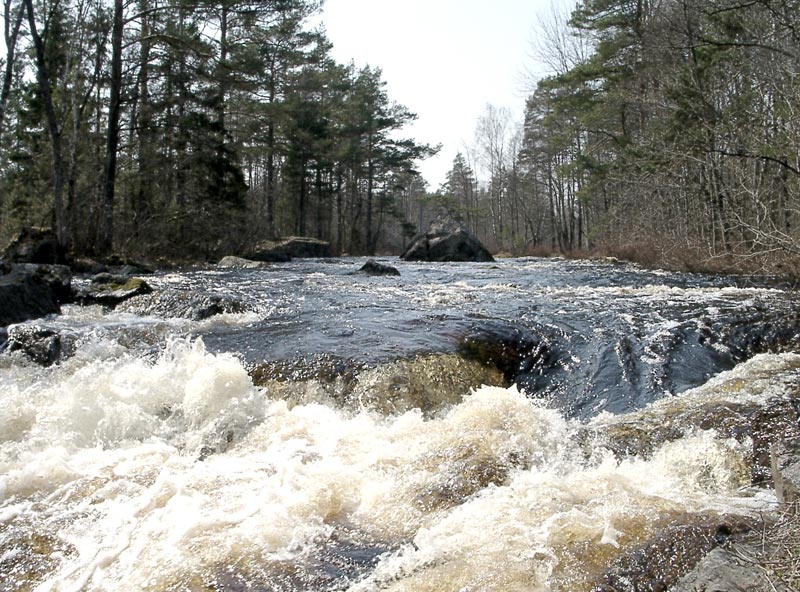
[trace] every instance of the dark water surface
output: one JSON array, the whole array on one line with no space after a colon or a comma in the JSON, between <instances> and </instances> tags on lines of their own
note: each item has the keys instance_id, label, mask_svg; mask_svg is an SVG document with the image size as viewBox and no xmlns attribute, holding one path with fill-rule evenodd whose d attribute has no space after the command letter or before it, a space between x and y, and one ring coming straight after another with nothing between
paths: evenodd
<instances>
[{"instance_id":1,"label":"dark water surface","mask_svg":"<svg viewBox=\"0 0 800 592\"><path fill-rule=\"evenodd\" d=\"M799 307L795 293L739 279L641 270L635 266L551 259L510 259L491 264L422 264L385 260L400 269L401 277L352 276L365 259L300 260L256 270L208 270L156 275L148 280L158 292L211 293L240 304L243 311L197 320L68 305L58 317L35 322L74 339L74 354L51 367L36 366L18 352L0 354L0 591L208 591L589 592L608 569L673 524L716 524L724 515L754 518L775 508L775 493L752 481L754 445L746 430L714 427L716 408L728 419L776 400L790 410L800 384L800 356L797 351ZM253 379L262 368L274 369L261 384Z\"/></svg>"},{"instance_id":2,"label":"dark water surface","mask_svg":"<svg viewBox=\"0 0 800 592\"><path fill-rule=\"evenodd\" d=\"M704 383L708 378L759 352L788 350L798 345L800 305L794 293L756 285L749 279L645 270L633 265L547 259L510 259L491 264L447 263L411 263L386 259L401 270L401 277L368 277L351 274L367 260L349 259L305 260L258 270L218 270L169 275L152 279L153 285L212 292L242 301L253 316L231 323L211 323L182 330L202 336L210 352L235 352L247 362L308 359L321 355L371 365L424 353L454 352L497 359L469 343L500 343L512 351L505 361L507 375L531 395L551 400L569 415L590 416L601 410L621 412L639 408L654 400Z\"/></svg>"}]
</instances>

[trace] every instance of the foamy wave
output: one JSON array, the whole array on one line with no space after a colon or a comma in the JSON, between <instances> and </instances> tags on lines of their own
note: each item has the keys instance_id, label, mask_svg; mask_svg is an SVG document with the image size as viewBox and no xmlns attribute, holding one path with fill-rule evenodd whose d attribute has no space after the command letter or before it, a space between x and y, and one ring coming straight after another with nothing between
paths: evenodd
<instances>
[{"instance_id":1,"label":"foamy wave","mask_svg":"<svg viewBox=\"0 0 800 592\"><path fill-rule=\"evenodd\" d=\"M207 354L201 341L174 340L155 363L126 358L49 371L41 384L19 380L12 394L16 406L32 398L34 414L13 420L32 423L24 435L2 443L0 521L56 539L69 549L43 577L39 590L142 590L191 589L237 574L254 585L290 575L313 582L315 551L348 531L392 549L353 590L524 590L577 589L621 551L651 536L669 519L688 512L757 511L773 500L741 490L750 481L745 463L749 447L706 430L660 446L650 457L619 460L602 448L588 449L580 442L581 426L526 398L514 388L482 387L439 416L428 418L415 411L389 417L365 411L355 414L317 403L290 407L283 401L271 402L253 386L240 362L232 356ZM768 373L797 367L800 356L764 356L687 396L700 397L733 381L768 379ZM205 446L217 453L201 454Z\"/></svg>"}]
</instances>

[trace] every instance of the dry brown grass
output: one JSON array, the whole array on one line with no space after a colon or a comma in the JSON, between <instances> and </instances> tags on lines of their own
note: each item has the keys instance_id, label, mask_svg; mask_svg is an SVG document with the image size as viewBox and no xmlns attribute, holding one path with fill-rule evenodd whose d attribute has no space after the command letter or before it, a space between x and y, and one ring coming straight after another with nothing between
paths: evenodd
<instances>
[{"instance_id":1,"label":"dry brown grass","mask_svg":"<svg viewBox=\"0 0 800 592\"><path fill-rule=\"evenodd\" d=\"M795 502L782 511L777 520L752 535L752 539L746 545L738 546L734 552L739 558L756 567L763 573L768 584L761 589L766 592L800 591L800 502Z\"/></svg>"}]
</instances>

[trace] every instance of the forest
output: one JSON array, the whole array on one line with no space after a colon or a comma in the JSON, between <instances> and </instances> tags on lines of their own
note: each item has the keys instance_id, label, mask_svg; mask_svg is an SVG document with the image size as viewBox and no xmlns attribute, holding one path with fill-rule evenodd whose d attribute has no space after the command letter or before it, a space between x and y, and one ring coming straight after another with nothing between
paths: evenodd
<instances>
[{"instance_id":1,"label":"forest","mask_svg":"<svg viewBox=\"0 0 800 592\"><path fill-rule=\"evenodd\" d=\"M758 271L796 275L800 240L800 6L798 0L583 0L563 15L556 9L536 27L536 49L551 73L532 81L523 122L514 122L507 110L489 105L476 123L474 144L456 156L442 188L428 188L416 165L438 149L403 136L403 128L416 116L389 96L379 67L337 63L318 17L322 3L316 0L129 0L3 0L5 54L0 111L0 241L6 242L23 226L53 226L61 243L72 255L208 260L242 250L263 239L300 234L330 241L337 254L396 253L442 209L463 222L493 251L514 254L606 254L677 268Z\"/></svg>"}]
</instances>

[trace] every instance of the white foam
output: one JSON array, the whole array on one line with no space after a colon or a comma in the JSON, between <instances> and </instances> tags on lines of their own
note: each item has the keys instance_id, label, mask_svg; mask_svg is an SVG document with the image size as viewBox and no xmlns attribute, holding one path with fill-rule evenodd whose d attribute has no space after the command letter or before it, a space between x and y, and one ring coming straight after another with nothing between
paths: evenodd
<instances>
[{"instance_id":1,"label":"white foam","mask_svg":"<svg viewBox=\"0 0 800 592\"><path fill-rule=\"evenodd\" d=\"M0 445L0 521L56 536L74 549L42 583L39 590L161 590L230 569L267 570L276 562L301 565L318 543L342 527L361 533L364 538L400 547L352 590L545 590L559 579L574 577L574 570L589 569L654 530L660 517L671 513L720 511L748 512L763 508L771 500L741 491L749 477L743 467L748 445L722 439L703 431L661 447L650 460L617 461L609 452L584 450L577 439L581 426L509 389L483 387L439 417L425 419L419 411L386 418L366 411L351 415L338 408L316 404L289 406L253 388L241 363L233 356L208 354L200 341L174 340L159 359L150 363L127 356L41 370L5 369L13 388L4 387L3 426L13 426ZM688 395L703 398L722 388L730 397L730 381L778 388L769 376L800 367L800 356L762 356ZM581 561L569 554L592 548ZM204 446L219 451L202 460ZM741 396L756 397L749 386Z\"/></svg>"}]
</instances>

